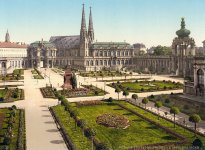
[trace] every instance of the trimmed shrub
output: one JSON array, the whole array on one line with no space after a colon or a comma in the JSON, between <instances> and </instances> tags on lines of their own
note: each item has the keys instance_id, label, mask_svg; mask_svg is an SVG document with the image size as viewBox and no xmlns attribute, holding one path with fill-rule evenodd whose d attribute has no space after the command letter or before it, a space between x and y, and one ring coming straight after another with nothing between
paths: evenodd
<instances>
[{"instance_id":1,"label":"trimmed shrub","mask_svg":"<svg viewBox=\"0 0 205 150\"><path fill-rule=\"evenodd\" d=\"M96 150L109 150L109 149L106 143L103 143L101 142L96 145Z\"/></svg>"},{"instance_id":2,"label":"trimmed shrub","mask_svg":"<svg viewBox=\"0 0 205 150\"><path fill-rule=\"evenodd\" d=\"M107 100L107 102L112 102L113 100L112 96L111 98L110 96Z\"/></svg>"}]
</instances>

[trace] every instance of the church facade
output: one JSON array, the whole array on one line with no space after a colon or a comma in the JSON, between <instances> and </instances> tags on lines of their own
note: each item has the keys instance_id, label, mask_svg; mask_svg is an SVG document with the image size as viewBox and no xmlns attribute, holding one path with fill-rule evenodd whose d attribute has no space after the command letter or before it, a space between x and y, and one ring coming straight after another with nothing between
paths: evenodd
<instances>
[{"instance_id":1,"label":"church facade","mask_svg":"<svg viewBox=\"0 0 205 150\"><path fill-rule=\"evenodd\" d=\"M88 29L87 31L85 16L84 6L83 4L82 14L81 27L80 31L80 35L66 36L53 36L51 37L49 42L53 43L57 49L56 60L54 65L57 66L64 66L69 65L73 67L77 68L81 70L91 71L95 71L100 70L104 68L113 69L120 69L124 67L131 67L133 62L132 63L132 59L134 54L133 50L133 46L128 43L124 42L94 42L94 32L92 16L91 8L90 7L89 24Z\"/></svg>"}]
</instances>

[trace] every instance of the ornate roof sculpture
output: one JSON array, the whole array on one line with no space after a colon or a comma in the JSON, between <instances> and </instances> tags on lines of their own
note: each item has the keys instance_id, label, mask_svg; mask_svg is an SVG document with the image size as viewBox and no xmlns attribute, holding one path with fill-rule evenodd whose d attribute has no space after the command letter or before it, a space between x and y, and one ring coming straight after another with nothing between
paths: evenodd
<instances>
[{"instance_id":1,"label":"ornate roof sculpture","mask_svg":"<svg viewBox=\"0 0 205 150\"><path fill-rule=\"evenodd\" d=\"M183 17L181 20L181 29L177 31L176 30L176 35L179 37L175 37L172 44L172 48L175 49L176 45L185 45L183 44L187 45L190 45L192 49L195 45L195 42L193 38L189 37L190 33L191 33L189 29L188 31L185 27L185 21Z\"/></svg>"},{"instance_id":2,"label":"ornate roof sculpture","mask_svg":"<svg viewBox=\"0 0 205 150\"><path fill-rule=\"evenodd\" d=\"M176 30L176 34L177 34L179 38L189 37L190 33L191 33L189 29L188 31L185 27L185 21L183 17L181 20L181 29L177 31Z\"/></svg>"}]
</instances>

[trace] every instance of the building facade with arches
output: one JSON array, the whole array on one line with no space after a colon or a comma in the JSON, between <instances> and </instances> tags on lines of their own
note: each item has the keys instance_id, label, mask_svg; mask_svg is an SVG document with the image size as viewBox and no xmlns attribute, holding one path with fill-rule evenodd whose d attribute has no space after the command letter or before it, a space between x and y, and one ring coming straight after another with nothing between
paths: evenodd
<instances>
[{"instance_id":1,"label":"building facade with arches","mask_svg":"<svg viewBox=\"0 0 205 150\"><path fill-rule=\"evenodd\" d=\"M185 82L184 91L184 93L188 95L192 95L203 98L204 100L205 98L205 58L203 57L195 57L194 62L194 67L193 65L194 71L194 81L192 82L188 81L190 82Z\"/></svg>"},{"instance_id":2,"label":"building facade with arches","mask_svg":"<svg viewBox=\"0 0 205 150\"><path fill-rule=\"evenodd\" d=\"M27 45L25 43L19 42L11 42L10 40L10 36L8 30L5 36L5 41L1 42L0 43L0 74L6 74L8 72L13 70L14 69L24 68L26 67L27 49Z\"/></svg>"},{"instance_id":3,"label":"building facade with arches","mask_svg":"<svg viewBox=\"0 0 205 150\"><path fill-rule=\"evenodd\" d=\"M56 59L54 66L65 66L69 65L72 67L87 71L96 71L100 70L104 68L111 69L120 69L124 67L131 67L132 65L132 59L134 54L133 51L133 46L126 42L95 42L92 15L91 7L90 9L88 30L87 31L86 24L84 5L83 4L82 15L81 24L80 35L65 36L53 36L50 38L50 42L54 44L57 50Z\"/></svg>"}]
</instances>

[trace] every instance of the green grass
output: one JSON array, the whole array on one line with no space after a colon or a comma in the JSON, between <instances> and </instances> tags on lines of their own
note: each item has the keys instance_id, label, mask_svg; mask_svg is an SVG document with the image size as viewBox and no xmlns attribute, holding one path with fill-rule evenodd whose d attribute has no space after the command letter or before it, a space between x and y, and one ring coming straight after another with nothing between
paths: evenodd
<instances>
[{"instance_id":1,"label":"green grass","mask_svg":"<svg viewBox=\"0 0 205 150\"><path fill-rule=\"evenodd\" d=\"M179 141L175 137L167 133L161 129L155 126L133 114L127 111L116 105L102 104L104 105L86 106L77 108L77 110L79 114L79 118L85 119L90 127L95 129L96 131L96 138L100 141L108 144L111 149L121 149L128 148L134 146L139 146L149 144L163 143L170 142ZM130 122L130 126L128 128L124 129L109 128L102 125L97 124L96 121L96 117L105 113L113 113L117 114L122 115L128 118Z\"/></svg>"},{"instance_id":2,"label":"green grass","mask_svg":"<svg viewBox=\"0 0 205 150\"><path fill-rule=\"evenodd\" d=\"M77 150L90 150L91 145L91 141L89 140L85 137L83 135L81 128L77 127L75 131L75 123L73 118L70 118L68 112L65 111L64 106L60 105L58 105L53 107L52 107L54 111L54 112L59 119L61 123L65 129L66 132L69 136L72 142L75 146ZM83 144L82 142L83 140Z\"/></svg>"},{"instance_id":3,"label":"green grass","mask_svg":"<svg viewBox=\"0 0 205 150\"><path fill-rule=\"evenodd\" d=\"M155 95L153 98L149 97L150 101L151 101L155 102L160 100L163 104L163 106L169 107L170 108L174 106L178 107L180 110L182 112L188 115L195 114L193 113L199 114L203 121L204 119L205 121L205 104L201 103L196 103L193 105L194 104L190 102L190 100L181 98L179 97L183 94L174 94L172 95L168 94L165 94L161 95Z\"/></svg>"},{"instance_id":4,"label":"green grass","mask_svg":"<svg viewBox=\"0 0 205 150\"><path fill-rule=\"evenodd\" d=\"M16 150L17 148L18 131L19 129L19 115L20 111L18 110L16 110L15 123L12 125L14 125L12 130L12 134L13 134L11 142L9 146L11 150ZM9 116L10 110L6 108L2 108L4 109L0 109L0 113L4 113L5 115L5 117L3 121L3 126L1 130L0 131L0 149L2 149L3 145L3 139L4 139L3 137L5 133L6 131L7 133L7 129L8 125L7 123L9 119Z\"/></svg>"},{"instance_id":5,"label":"green grass","mask_svg":"<svg viewBox=\"0 0 205 150\"><path fill-rule=\"evenodd\" d=\"M107 84L110 86L114 88L118 87L122 90L126 90L125 89L130 92L137 92L135 93L141 92L145 92L158 91L165 90L178 89L182 89L183 87L184 86L180 83L174 83L170 81L162 82L164 81L141 81L137 82L123 82L119 84L115 83L113 84L115 85L111 84Z\"/></svg>"},{"instance_id":6,"label":"green grass","mask_svg":"<svg viewBox=\"0 0 205 150\"><path fill-rule=\"evenodd\" d=\"M122 104L127 107L137 112L146 117L155 121L156 122L157 122L162 125L171 129L187 138L189 140L189 144L191 144L195 138L194 133L191 132L177 125L176 124L176 128L175 129L173 123L164 119L162 119L158 120L156 115L155 115L144 110L131 104L124 101L119 101L120 104ZM197 135L203 142L204 144L205 142L205 137L200 137L202 136Z\"/></svg>"},{"instance_id":7,"label":"green grass","mask_svg":"<svg viewBox=\"0 0 205 150\"><path fill-rule=\"evenodd\" d=\"M5 91L6 93L5 89L0 89L0 97L4 97L5 95Z\"/></svg>"},{"instance_id":8,"label":"green grass","mask_svg":"<svg viewBox=\"0 0 205 150\"><path fill-rule=\"evenodd\" d=\"M120 76L124 76L127 74L116 71L97 71L93 72L95 71L91 71L89 72L80 72L80 75L84 77L95 77L102 78L102 76L105 77L111 77Z\"/></svg>"}]
</instances>

